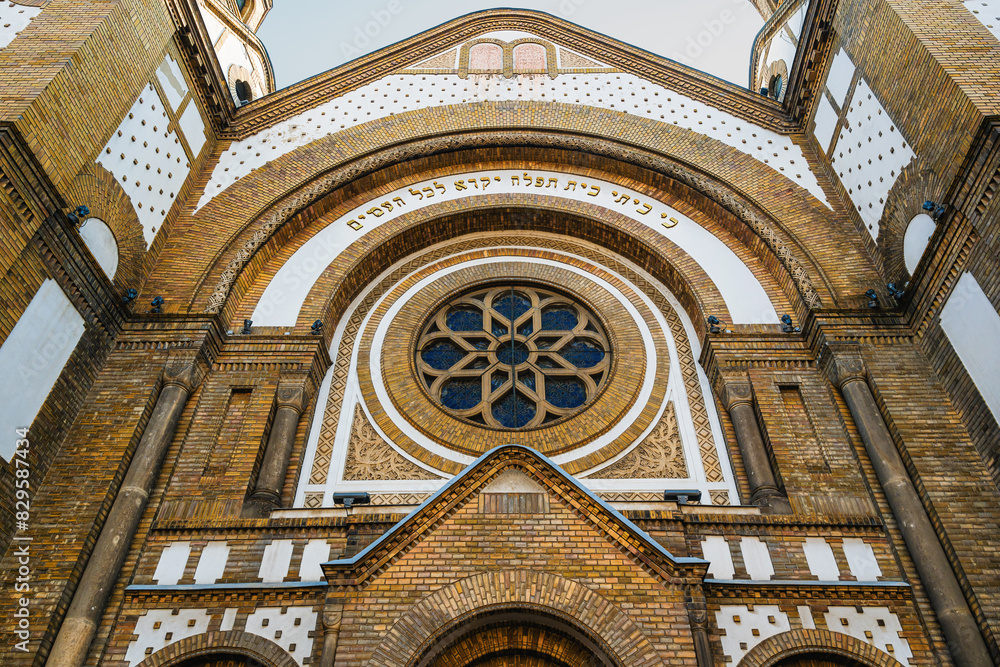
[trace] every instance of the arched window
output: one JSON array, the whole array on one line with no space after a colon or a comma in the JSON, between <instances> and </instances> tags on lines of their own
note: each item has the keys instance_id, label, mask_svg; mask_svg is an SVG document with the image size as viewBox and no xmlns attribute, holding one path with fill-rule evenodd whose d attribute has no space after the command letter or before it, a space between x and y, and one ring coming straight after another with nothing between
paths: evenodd
<instances>
[{"instance_id":1,"label":"arched window","mask_svg":"<svg viewBox=\"0 0 1000 667\"><path fill-rule=\"evenodd\" d=\"M782 77L779 73L771 77L768 87L769 96L776 100L780 100L782 95L783 81Z\"/></svg>"},{"instance_id":2,"label":"arched window","mask_svg":"<svg viewBox=\"0 0 1000 667\"><path fill-rule=\"evenodd\" d=\"M234 84L234 86L237 98L241 106L249 103L253 99L253 95L251 87L245 80L237 79Z\"/></svg>"}]
</instances>

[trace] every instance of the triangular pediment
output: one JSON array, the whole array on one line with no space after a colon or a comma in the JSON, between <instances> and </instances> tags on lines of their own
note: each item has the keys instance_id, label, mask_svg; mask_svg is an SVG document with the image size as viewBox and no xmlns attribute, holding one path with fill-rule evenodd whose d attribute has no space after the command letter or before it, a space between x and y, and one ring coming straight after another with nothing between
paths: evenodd
<instances>
[{"instance_id":1,"label":"triangular pediment","mask_svg":"<svg viewBox=\"0 0 1000 667\"><path fill-rule=\"evenodd\" d=\"M522 514L546 515L552 507L568 508L606 542L654 576L663 580L703 578L708 562L698 558L676 557L620 513L577 482L547 458L532 449L515 445L497 448L485 454L377 540L352 558L331 561L323 564L324 573L331 586L361 586L423 541L427 540L458 510L474 506L480 515ZM527 534L522 539L533 539L533 535Z\"/></svg>"}]
</instances>

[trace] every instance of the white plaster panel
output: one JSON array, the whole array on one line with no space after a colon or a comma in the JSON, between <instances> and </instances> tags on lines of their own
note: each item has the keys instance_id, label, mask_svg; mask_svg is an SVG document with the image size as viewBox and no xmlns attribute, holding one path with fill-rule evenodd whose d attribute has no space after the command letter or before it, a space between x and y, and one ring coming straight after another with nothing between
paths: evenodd
<instances>
[{"instance_id":1,"label":"white plaster panel","mask_svg":"<svg viewBox=\"0 0 1000 667\"><path fill-rule=\"evenodd\" d=\"M824 152L828 151L836 130L839 117L838 114L829 101L825 96L820 96L815 117L815 123L814 134L821 147Z\"/></svg>"},{"instance_id":2,"label":"white plaster panel","mask_svg":"<svg viewBox=\"0 0 1000 667\"><path fill-rule=\"evenodd\" d=\"M843 550L853 576L859 581L878 581L882 574L872 547L861 538L844 538L843 543Z\"/></svg>"},{"instance_id":3,"label":"white plaster panel","mask_svg":"<svg viewBox=\"0 0 1000 667\"><path fill-rule=\"evenodd\" d=\"M914 157L912 149L863 77L858 83L847 112L832 161L833 166L873 239L878 239L879 223L889 191L903 169Z\"/></svg>"},{"instance_id":4,"label":"white plaster panel","mask_svg":"<svg viewBox=\"0 0 1000 667\"><path fill-rule=\"evenodd\" d=\"M226 541L215 541L207 543L201 554L194 577L196 584L213 584L218 582L223 576L226 566L230 549Z\"/></svg>"},{"instance_id":5,"label":"white plaster panel","mask_svg":"<svg viewBox=\"0 0 1000 667\"><path fill-rule=\"evenodd\" d=\"M145 659L147 649L154 653L182 639L207 632L211 617L207 609L182 609L176 615L171 609L151 610L137 620L134 634L139 637L130 643L124 658L132 667Z\"/></svg>"},{"instance_id":6,"label":"white plaster panel","mask_svg":"<svg viewBox=\"0 0 1000 667\"><path fill-rule=\"evenodd\" d=\"M176 585L183 576L191 552L190 542L174 542L165 547L162 551L152 578L159 585Z\"/></svg>"},{"instance_id":7,"label":"white plaster panel","mask_svg":"<svg viewBox=\"0 0 1000 667\"><path fill-rule=\"evenodd\" d=\"M287 260L270 281L255 309L251 319L263 326L294 326L309 290L322 273L352 243L384 223L423 207L458 199L474 204L477 196L485 194L536 194L588 202L627 216L662 234L688 254L707 274L722 294L734 323L777 323L778 316L765 291L753 273L727 245L693 220L662 203L603 180L563 173L543 171L492 170L473 174L460 174L407 186L360 205L323 229L305 243Z\"/></svg>"},{"instance_id":8,"label":"white plaster panel","mask_svg":"<svg viewBox=\"0 0 1000 667\"><path fill-rule=\"evenodd\" d=\"M474 75L465 80L451 74L393 74L360 87L233 144L222 155L198 204L199 209L228 187L254 170L294 150L327 136L365 123L408 111L455 105L502 101L545 101L601 108L655 120L663 124L665 133L672 126L688 129L716 140L750 156L785 176L828 206L826 197L798 146L789 138L631 74L611 73L564 74L552 79L545 75L519 75L507 80L497 75Z\"/></svg>"},{"instance_id":9,"label":"white plaster panel","mask_svg":"<svg viewBox=\"0 0 1000 667\"><path fill-rule=\"evenodd\" d=\"M46 278L0 348L0 412L0 455L9 462L14 454L17 437L15 429L30 427L84 332L83 319L55 281Z\"/></svg>"},{"instance_id":10,"label":"white plaster panel","mask_svg":"<svg viewBox=\"0 0 1000 667\"><path fill-rule=\"evenodd\" d=\"M259 608L247 617L245 631L265 638L284 648L296 661L299 665L303 665L305 659L312 655L313 641L307 634L316 630L318 614L312 607L294 607L284 608Z\"/></svg>"},{"instance_id":11,"label":"white plaster panel","mask_svg":"<svg viewBox=\"0 0 1000 667\"><path fill-rule=\"evenodd\" d=\"M148 83L96 161L113 174L128 196L139 218L147 248L151 245L190 169L187 157L176 134L168 128L168 119L161 99L151 84Z\"/></svg>"},{"instance_id":12,"label":"white plaster panel","mask_svg":"<svg viewBox=\"0 0 1000 667\"><path fill-rule=\"evenodd\" d=\"M769 43L766 58L761 59L761 69L762 73L767 71L772 63L783 60L788 70L791 71L796 53L797 47L793 39L785 29L790 29L795 25L796 15L793 14L780 30L775 33ZM768 78L764 78L761 86L768 86ZM783 87L787 86L787 77L782 83Z\"/></svg>"},{"instance_id":13,"label":"white plaster panel","mask_svg":"<svg viewBox=\"0 0 1000 667\"><path fill-rule=\"evenodd\" d=\"M809 606L797 606L797 610L800 620L801 625L803 629L815 629L815 624L811 609Z\"/></svg>"},{"instance_id":14,"label":"white plaster panel","mask_svg":"<svg viewBox=\"0 0 1000 667\"><path fill-rule=\"evenodd\" d=\"M723 580L730 580L734 578L735 570L728 541L723 536L706 536L701 543L703 558L711 562L708 571L712 578Z\"/></svg>"},{"instance_id":15,"label":"white plaster panel","mask_svg":"<svg viewBox=\"0 0 1000 667\"><path fill-rule=\"evenodd\" d=\"M326 539L312 539L305 545L299 570L299 577L301 581L323 581L325 578L321 567L321 563L328 561L330 556L330 546Z\"/></svg>"},{"instance_id":16,"label":"white plaster panel","mask_svg":"<svg viewBox=\"0 0 1000 667\"><path fill-rule=\"evenodd\" d=\"M89 218L81 225L79 232L81 237L109 279L113 279L116 272L119 260L118 246L114 235L110 228L100 218Z\"/></svg>"},{"instance_id":17,"label":"white plaster panel","mask_svg":"<svg viewBox=\"0 0 1000 667\"><path fill-rule=\"evenodd\" d=\"M966 8L970 10L973 14L989 31L995 38L1000 39L1000 0L965 0L963 3Z\"/></svg>"},{"instance_id":18,"label":"white plaster panel","mask_svg":"<svg viewBox=\"0 0 1000 667\"><path fill-rule=\"evenodd\" d=\"M838 105L843 107L853 79L856 67L844 49L839 49L832 62L826 83L826 87Z\"/></svg>"},{"instance_id":19,"label":"white plaster panel","mask_svg":"<svg viewBox=\"0 0 1000 667\"><path fill-rule=\"evenodd\" d=\"M745 566L751 579L757 581L770 580L774 573L773 565L769 553L767 545L758 538L745 536L741 538L740 546Z\"/></svg>"},{"instance_id":20,"label":"white plaster panel","mask_svg":"<svg viewBox=\"0 0 1000 667\"><path fill-rule=\"evenodd\" d=\"M803 548L811 574L821 581L839 581L840 573L832 548L824 538L806 538Z\"/></svg>"},{"instance_id":21,"label":"white plaster panel","mask_svg":"<svg viewBox=\"0 0 1000 667\"><path fill-rule=\"evenodd\" d=\"M722 605L716 613L716 620L718 628L726 631L721 640L724 655L729 657L729 662L734 665L739 663L749 650L767 638L790 630L788 616L776 605L754 605L752 612L746 605Z\"/></svg>"},{"instance_id":22,"label":"white plaster panel","mask_svg":"<svg viewBox=\"0 0 1000 667\"><path fill-rule=\"evenodd\" d=\"M846 634L874 646L890 655L904 665L908 665L912 654L907 641L898 635L902 630L897 616L886 607L864 607L859 613L855 607L845 607L831 606L824 616L827 627L830 631Z\"/></svg>"},{"instance_id":23,"label":"white plaster panel","mask_svg":"<svg viewBox=\"0 0 1000 667\"><path fill-rule=\"evenodd\" d=\"M908 271L912 274L915 270L926 248L931 237L936 229L936 224L932 218L924 212L914 217L909 223L905 232L903 241L904 251L904 263Z\"/></svg>"},{"instance_id":24,"label":"white plaster panel","mask_svg":"<svg viewBox=\"0 0 1000 667\"><path fill-rule=\"evenodd\" d=\"M42 11L42 7L33 7L16 4L9 2L0 2L0 49L6 48L31 22Z\"/></svg>"},{"instance_id":25,"label":"white plaster panel","mask_svg":"<svg viewBox=\"0 0 1000 667\"><path fill-rule=\"evenodd\" d=\"M198 2L198 7L210 38L213 45L218 41L225 29L224 25L208 10L204 6L202 2Z\"/></svg>"},{"instance_id":26,"label":"white plaster panel","mask_svg":"<svg viewBox=\"0 0 1000 667\"><path fill-rule=\"evenodd\" d=\"M288 574L289 568L294 546L292 540L276 540L266 545L258 575L264 583L273 583L282 582Z\"/></svg>"},{"instance_id":27,"label":"white plaster panel","mask_svg":"<svg viewBox=\"0 0 1000 667\"><path fill-rule=\"evenodd\" d=\"M191 150L192 158L196 159L199 155L206 141L205 126L194 99L191 100L185 109L178 122L181 130Z\"/></svg>"},{"instance_id":28,"label":"white plaster panel","mask_svg":"<svg viewBox=\"0 0 1000 667\"><path fill-rule=\"evenodd\" d=\"M157 70L156 74L161 86L165 93L171 109L177 110L189 90L182 72L179 66L169 54L165 58Z\"/></svg>"},{"instance_id":29,"label":"white plaster panel","mask_svg":"<svg viewBox=\"0 0 1000 667\"><path fill-rule=\"evenodd\" d=\"M966 272L961 277L941 312L941 326L958 356L996 420L1000 422L1000 326L1000 316L971 273Z\"/></svg>"},{"instance_id":30,"label":"white plaster panel","mask_svg":"<svg viewBox=\"0 0 1000 667\"><path fill-rule=\"evenodd\" d=\"M220 631L226 632L231 630L234 628L239 609L235 608L227 608L224 612L220 627Z\"/></svg>"}]
</instances>

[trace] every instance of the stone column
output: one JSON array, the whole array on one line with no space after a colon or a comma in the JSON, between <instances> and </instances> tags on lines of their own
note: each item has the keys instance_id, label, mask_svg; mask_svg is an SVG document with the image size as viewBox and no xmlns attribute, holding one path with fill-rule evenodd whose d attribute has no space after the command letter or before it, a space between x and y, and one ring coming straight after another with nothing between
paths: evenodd
<instances>
[{"instance_id":1,"label":"stone column","mask_svg":"<svg viewBox=\"0 0 1000 667\"><path fill-rule=\"evenodd\" d=\"M300 417L307 401L306 383L308 375L288 375L280 380L276 398L277 407L263 459L251 499L262 506L274 508L280 506L282 491Z\"/></svg>"},{"instance_id":2,"label":"stone column","mask_svg":"<svg viewBox=\"0 0 1000 667\"><path fill-rule=\"evenodd\" d=\"M858 349L852 345L829 345L824 363L827 374L842 393L857 427L877 476L939 621L956 664L969 667L992 664L987 647L953 570L887 427L866 379L866 371Z\"/></svg>"},{"instance_id":3,"label":"stone column","mask_svg":"<svg viewBox=\"0 0 1000 667\"><path fill-rule=\"evenodd\" d=\"M687 608L698 667L713 667L714 663L712 658L711 647L708 631L708 615L707 604L701 587L692 587L686 587Z\"/></svg>"},{"instance_id":4,"label":"stone column","mask_svg":"<svg viewBox=\"0 0 1000 667\"><path fill-rule=\"evenodd\" d=\"M751 385L745 378L727 378L723 380L722 398L732 421L751 492L750 502L766 511L774 513L790 513L790 505L778 487L755 413Z\"/></svg>"},{"instance_id":5,"label":"stone column","mask_svg":"<svg viewBox=\"0 0 1000 667\"><path fill-rule=\"evenodd\" d=\"M322 619L322 623L324 631L323 646L319 665L322 667L333 667L335 663L335 658L337 649L342 618L342 604L331 605L329 602L323 612Z\"/></svg>"},{"instance_id":6,"label":"stone column","mask_svg":"<svg viewBox=\"0 0 1000 667\"><path fill-rule=\"evenodd\" d=\"M173 438L177 424L189 396L200 380L201 372L198 366L189 359L169 360L163 374L163 384L155 406L81 578L48 657L46 667L79 667L83 665L110 595L146 507L149 493L158 476L167 450Z\"/></svg>"}]
</instances>

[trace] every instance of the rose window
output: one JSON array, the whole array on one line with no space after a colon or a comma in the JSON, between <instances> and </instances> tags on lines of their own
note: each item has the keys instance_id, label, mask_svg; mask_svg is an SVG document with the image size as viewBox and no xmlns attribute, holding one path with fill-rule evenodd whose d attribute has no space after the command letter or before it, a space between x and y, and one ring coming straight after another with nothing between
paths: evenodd
<instances>
[{"instance_id":1,"label":"rose window","mask_svg":"<svg viewBox=\"0 0 1000 667\"><path fill-rule=\"evenodd\" d=\"M418 374L434 400L453 415L483 426L512 429L532 428L547 425L580 411L595 398L608 376L611 354L606 334L594 313L573 299L551 290L525 285L479 288L447 303L427 323L418 342L415 361Z\"/></svg>"}]
</instances>

